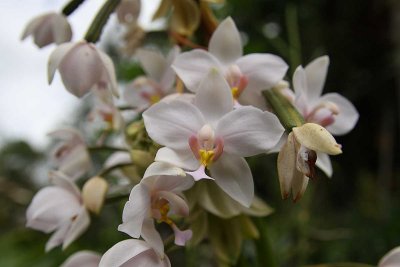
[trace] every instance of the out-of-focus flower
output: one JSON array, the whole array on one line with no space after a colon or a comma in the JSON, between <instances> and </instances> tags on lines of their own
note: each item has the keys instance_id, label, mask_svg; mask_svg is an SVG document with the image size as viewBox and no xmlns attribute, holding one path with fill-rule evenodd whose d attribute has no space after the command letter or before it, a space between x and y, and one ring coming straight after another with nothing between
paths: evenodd
<instances>
[{"instance_id":1,"label":"out-of-focus flower","mask_svg":"<svg viewBox=\"0 0 400 267\"><path fill-rule=\"evenodd\" d=\"M170 267L171 265L168 258L164 253L161 258L150 245L144 241L135 239L128 239L118 243L112 247L103 255L99 264L99 267L122 267L120 266L129 267Z\"/></svg>"},{"instance_id":2,"label":"out-of-focus flower","mask_svg":"<svg viewBox=\"0 0 400 267\"><path fill-rule=\"evenodd\" d=\"M76 239L86 230L90 223L90 217L86 209L83 204L81 193L77 186L72 182L70 178L60 172L51 172L50 179L53 186L46 187L40 190L34 197L26 212L27 222L26 226L47 233L54 232L46 244L46 252L61 244L63 249L70 245Z\"/></svg>"},{"instance_id":3,"label":"out-of-focus flower","mask_svg":"<svg viewBox=\"0 0 400 267\"><path fill-rule=\"evenodd\" d=\"M80 133L76 130L72 128L66 128L64 129L57 130L48 134L50 136L61 141L55 148L52 154L52 160L55 164L57 169L62 172L69 176L74 180L78 178L91 169L92 167L91 159L84 140Z\"/></svg>"},{"instance_id":4,"label":"out-of-focus flower","mask_svg":"<svg viewBox=\"0 0 400 267\"><path fill-rule=\"evenodd\" d=\"M50 84L53 79L56 69L58 69L66 89L74 95L78 97L82 97L92 89L101 88L105 88L111 91L114 95L118 96L117 86L114 65L109 56L97 48L94 44L83 41L75 43L70 42L68 43L62 44L55 49L50 56L48 64L48 80Z\"/></svg>"},{"instance_id":5,"label":"out-of-focus flower","mask_svg":"<svg viewBox=\"0 0 400 267\"><path fill-rule=\"evenodd\" d=\"M184 171L176 167L171 166L165 163L155 162L147 170L141 182L132 189L129 200L125 205L123 212L123 222L118 228L118 230L126 233L135 238L142 237L160 256L164 255L164 246L161 238L154 225L154 219L167 224L171 227L175 234L175 245L184 246L187 240L191 238L192 234L191 230L182 231L178 228L170 216L177 215L185 217L189 215L189 208L184 199L180 196L181 192L190 188L194 182L190 177L187 177Z\"/></svg>"},{"instance_id":6,"label":"out-of-focus flower","mask_svg":"<svg viewBox=\"0 0 400 267\"><path fill-rule=\"evenodd\" d=\"M391 250L386 254L384 256L379 262L378 265L378 267L396 267L400 266L400 247L397 247Z\"/></svg>"},{"instance_id":7,"label":"out-of-focus flower","mask_svg":"<svg viewBox=\"0 0 400 267\"><path fill-rule=\"evenodd\" d=\"M24 31L21 38L22 40L31 35L32 35L34 39L34 43L40 48L52 43L60 44L66 42L70 41L72 36L72 31L67 19L64 15L59 13L51 12L52 13L47 13L33 19L29 22Z\"/></svg>"},{"instance_id":8,"label":"out-of-focus flower","mask_svg":"<svg viewBox=\"0 0 400 267\"><path fill-rule=\"evenodd\" d=\"M192 0L162 0L158 9L154 15L153 20L163 17L168 15L170 10L172 9L171 19L169 27L171 31L176 32L182 35L187 36L191 36L195 31L198 27L200 22L200 9L196 1Z\"/></svg>"},{"instance_id":9,"label":"out-of-focus flower","mask_svg":"<svg viewBox=\"0 0 400 267\"><path fill-rule=\"evenodd\" d=\"M116 9L116 11L117 17L120 23L125 23L127 24L136 22L137 18L139 17L141 8L141 1L139 0L122 0Z\"/></svg>"},{"instance_id":10,"label":"out-of-focus flower","mask_svg":"<svg viewBox=\"0 0 400 267\"><path fill-rule=\"evenodd\" d=\"M315 165L317 158L317 152L325 153L331 155L336 155L342 153L341 147L327 130L321 126L313 123L307 123L299 127L294 127L292 132L289 134L286 142L281 149L278 155L278 172L282 197L286 200L292 191L293 200L296 201L301 198L307 187L309 178L315 178Z\"/></svg>"},{"instance_id":11,"label":"out-of-focus flower","mask_svg":"<svg viewBox=\"0 0 400 267\"><path fill-rule=\"evenodd\" d=\"M70 256L60 267L98 267L101 257L102 256L98 253L90 251L78 251Z\"/></svg>"},{"instance_id":12,"label":"out-of-focus flower","mask_svg":"<svg viewBox=\"0 0 400 267\"><path fill-rule=\"evenodd\" d=\"M265 109L265 101L260 92L274 86L283 79L288 67L286 63L279 57L271 54L250 54L242 57L242 44L239 32L233 20L228 16L218 27L210 39L208 52L203 50L197 49L183 53L177 57L172 66L172 67L190 91L196 92L203 78L210 68L218 68L228 82L233 96L236 103L248 104Z\"/></svg>"},{"instance_id":13,"label":"out-of-focus flower","mask_svg":"<svg viewBox=\"0 0 400 267\"><path fill-rule=\"evenodd\" d=\"M87 209L88 210L96 214L99 214L103 206L107 191L108 191L108 185L107 181L103 178L96 176L91 178L84 184L84 185L82 189L82 197L84 205Z\"/></svg>"},{"instance_id":14,"label":"out-of-focus flower","mask_svg":"<svg viewBox=\"0 0 400 267\"><path fill-rule=\"evenodd\" d=\"M202 82L195 97L194 104L178 100L173 100L168 103L161 102L154 105L143 113L144 122L149 135L157 143L166 146L158 151L155 160L169 163L184 169L197 180L204 178L210 178L205 172L206 168L210 171L211 176L222 189L235 200L247 207L251 204L254 194L254 189L251 171L243 157L251 156L265 152L277 143L284 130L275 115L249 106L233 110L233 99L230 88L226 81L216 69L212 69Z\"/></svg>"},{"instance_id":15,"label":"out-of-focus flower","mask_svg":"<svg viewBox=\"0 0 400 267\"><path fill-rule=\"evenodd\" d=\"M166 58L159 52L149 50L139 49L136 54L147 76L141 76L137 78L131 83L127 85L124 91L124 98L128 104L138 108L140 111L161 100L165 96L172 93L176 75L171 67L172 63L180 52L180 48L178 46L174 46L168 54Z\"/></svg>"}]
</instances>

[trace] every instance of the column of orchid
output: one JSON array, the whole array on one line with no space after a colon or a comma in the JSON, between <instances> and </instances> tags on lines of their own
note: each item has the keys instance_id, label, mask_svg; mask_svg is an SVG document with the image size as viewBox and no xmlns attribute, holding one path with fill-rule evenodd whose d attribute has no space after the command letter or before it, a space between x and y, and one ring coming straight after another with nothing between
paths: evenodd
<instances>
[{"instance_id":1,"label":"column of orchid","mask_svg":"<svg viewBox=\"0 0 400 267\"><path fill-rule=\"evenodd\" d=\"M113 61L95 45L110 14L116 12L120 22L129 28L136 27L140 8L140 0L108 0L100 10L83 41L69 42L71 34L66 17L76 9L82 1L73 0L59 14L44 15L31 21L23 34L23 38L32 35L39 48L52 42L59 44L49 57L48 77L51 84L57 69L67 91L80 98L91 96L95 99L90 118L98 117L105 122L104 132L124 133L126 141L120 148L110 147L110 138L101 137L95 149L118 150L92 178L87 173L94 173L90 154L95 150L89 147L81 133L71 128L60 129L49 135L61 140L52 155L55 168L50 174L51 186L45 187L37 193L27 211L27 227L53 234L46 246L46 251L60 245L64 248L79 237L90 225L89 211L99 214L113 189L106 180L111 171L124 170L118 174L130 182L131 190L122 214L122 222L117 229L132 237L114 245L101 256L93 252L84 251L70 257L62 266L171 266L164 247L172 242L160 236L158 224L168 224L175 246L195 246L202 242L208 242L215 252L216 262L227 265L233 265L239 255L242 239L257 238L258 233L249 216L267 216L272 210L255 193L252 172L244 157L280 151L278 157L278 171L283 199L291 194L296 201L304 194L309 179L315 177L315 164L331 177L332 171L328 155L341 154L341 148L331 134L345 134L353 128L358 118L357 112L350 102L338 94L328 94L320 97L327 72L329 60L327 56L316 59L305 68L298 66L293 78L294 93L285 79L288 66L279 56L263 53L243 55L241 38L233 19L229 17L218 23L207 2L221 1L163 1L154 18L169 15L168 31L174 43L167 55L144 48L137 49L135 55L145 74L122 86L123 94L119 93ZM127 106L137 114L134 118L124 119L114 101L121 94ZM194 43L190 40L200 26L210 35L206 47ZM225 242L218 232L223 232L239 241L239 246L221 245ZM74 182L87 179L80 191ZM195 48L181 53L182 48Z\"/></svg>"}]
</instances>

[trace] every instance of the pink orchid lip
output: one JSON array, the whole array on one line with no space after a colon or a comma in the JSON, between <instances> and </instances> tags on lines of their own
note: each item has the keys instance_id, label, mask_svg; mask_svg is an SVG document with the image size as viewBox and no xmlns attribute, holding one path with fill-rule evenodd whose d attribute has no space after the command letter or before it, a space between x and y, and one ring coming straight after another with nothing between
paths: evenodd
<instances>
[{"instance_id":1,"label":"pink orchid lip","mask_svg":"<svg viewBox=\"0 0 400 267\"><path fill-rule=\"evenodd\" d=\"M209 150L204 148L200 146L198 138L194 135L190 136L188 141L189 145L190 148L196 158L197 159L201 161L203 160L201 154L201 150L205 150L207 152L211 152L212 154L211 158L211 162L215 162L220 157L223 152L224 143L222 138L221 137L217 137L214 142L214 146L212 150ZM204 166L207 167L207 164Z\"/></svg>"}]
</instances>

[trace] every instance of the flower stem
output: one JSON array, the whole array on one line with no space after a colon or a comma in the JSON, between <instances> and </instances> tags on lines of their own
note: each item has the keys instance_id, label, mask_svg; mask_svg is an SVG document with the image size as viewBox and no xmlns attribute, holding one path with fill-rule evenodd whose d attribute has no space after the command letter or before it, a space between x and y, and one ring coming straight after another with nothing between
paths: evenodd
<instances>
[{"instance_id":1,"label":"flower stem","mask_svg":"<svg viewBox=\"0 0 400 267\"><path fill-rule=\"evenodd\" d=\"M121 0L107 0L103 6L102 6L89 28L84 38L87 42L89 42L96 43L99 39L104 26L106 23L111 13L114 12L115 8L117 7Z\"/></svg>"},{"instance_id":2,"label":"flower stem","mask_svg":"<svg viewBox=\"0 0 400 267\"><path fill-rule=\"evenodd\" d=\"M108 168L102 170L96 175L99 176L103 177L112 171L119 168L127 167L132 166L132 163L120 163L122 164L118 164L111 166Z\"/></svg>"},{"instance_id":3,"label":"flower stem","mask_svg":"<svg viewBox=\"0 0 400 267\"><path fill-rule=\"evenodd\" d=\"M125 148L114 147L108 146L96 146L92 147L88 147L88 149L90 152L105 151L116 152L118 151L129 152L129 150Z\"/></svg>"},{"instance_id":4,"label":"flower stem","mask_svg":"<svg viewBox=\"0 0 400 267\"><path fill-rule=\"evenodd\" d=\"M74 12L85 0L72 0L67 4L65 5L61 12L63 14L66 16L68 16Z\"/></svg>"},{"instance_id":5,"label":"flower stem","mask_svg":"<svg viewBox=\"0 0 400 267\"><path fill-rule=\"evenodd\" d=\"M263 91L264 98L265 97L283 126L287 132L287 134L291 132L293 127L297 127L303 125L305 122L303 117L289 101L288 99L283 96L278 88L272 88L274 89Z\"/></svg>"}]
</instances>

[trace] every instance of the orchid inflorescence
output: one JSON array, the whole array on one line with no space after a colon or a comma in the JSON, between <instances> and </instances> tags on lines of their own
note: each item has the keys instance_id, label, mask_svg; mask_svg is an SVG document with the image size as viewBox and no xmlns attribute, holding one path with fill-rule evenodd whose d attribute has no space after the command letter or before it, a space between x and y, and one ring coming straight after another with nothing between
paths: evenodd
<instances>
[{"instance_id":1,"label":"orchid inflorescence","mask_svg":"<svg viewBox=\"0 0 400 267\"><path fill-rule=\"evenodd\" d=\"M89 119L98 118L105 123L104 132L124 133L126 141L118 150L110 146L110 138L100 137L95 148L89 147L79 130L67 128L52 132L49 136L62 140L52 154L54 169L50 174L51 185L40 190L35 196L27 211L27 227L53 234L46 246L47 251L61 244L64 249L80 236L90 225L89 212L100 214L103 205L119 185L107 183L107 176L111 173L129 181L130 193L122 214L122 222L117 229L132 237L116 244L102 255L84 250L68 258L62 266L171 266L164 247L172 242L177 246L196 245L208 238L216 253L217 261L229 265L234 263L241 249L227 256L215 231L228 231L240 239L257 237L257 231L249 216L267 216L272 210L255 193L252 172L245 158L262 154L279 152L277 166L281 192L284 199L291 196L297 202L305 192L309 179L315 179L317 166L328 176L333 176L329 155L342 154L342 148L332 136L348 133L358 121L358 113L352 104L340 94L332 93L321 96L329 64L328 56L319 57L305 67L299 66L294 73L291 87L286 78L288 66L282 58L273 54L259 53L243 55L241 36L232 18L228 17L218 23L208 3L221 1L162 1L155 18L164 17L173 8L169 18L168 30L174 43L166 57L159 51L138 47L135 54L144 74L123 85L117 83L114 64L110 57L95 44L109 16L116 11L120 23L128 27L139 27L137 21L141 6L139 0L107 0L82 41L71 42L71 30L66 17L80 5L68 5L68 12L46 14L32 20L24 30L23 39L31 34L39 48L54 42L59 46L51 53L48 65L48 78L50 84L58 70L65 88L79 99L89 94L95 99ZM91 155L94 149L117 150L111 155L100 172L88 179L80 190L75 183L93 170ZM201 26L209 35L208 47L193 44L191 38ZM135 116L127 118L115 103L115 97L121 96ZM173 235L173 241L166 240L157 230L160 223L167 225ZM217 229L223 220L230 220L232 229ZM123 93L119 93L118 86L124 87ZM195 49L181 51L187 47Z\"/></svg>"}]
</instances>

